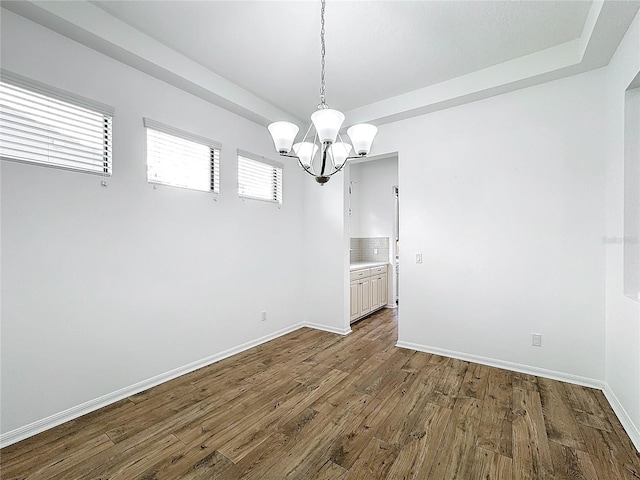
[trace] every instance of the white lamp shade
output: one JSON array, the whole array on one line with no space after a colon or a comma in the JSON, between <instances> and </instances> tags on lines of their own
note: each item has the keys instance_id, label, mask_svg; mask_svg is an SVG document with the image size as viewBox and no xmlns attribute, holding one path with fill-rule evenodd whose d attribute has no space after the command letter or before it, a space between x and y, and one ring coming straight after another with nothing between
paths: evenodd
<instances>
[{"instance_id":1,"label":"white lamp shade","mask_svg":"<svg viewBox=\"0 0 640 480\"><path fill-rule=\"evenodd\" d=\"M292 145L299 130L299 127L292 123L283 121L279 121L269 124L268 129L273 139L275 147L278 153L283 154L289 153L292 147Z\"/></svg>"},{"instance_id":2,"label":"white lamp shade","mask_svg":"<svg viewBox=\"0 0 640 480\"><path fill-rule=\"evenodd\" d=\"M347 132L353 144L353 148L358 155L362 156L366 155L370 152L373 141L378 130L374 125L368 124L358 124L349 128Z\"/></svg>"},{"instance_id":3,"label":"white lamp shade","mask_svg":"<svg viewBox=\"0 0 640 480\"><path fill-rule=\"evenodd\" d=\"M316 111L310 116L319 138L322 143L331 143L335 142L338 133L344 121L344 115L339 111L331 109L321 109Z\"/></svg>"},{"instance_id":4,"label":"white lamp shade","mask_svg":"<svg viewBox=\"0 0 640 480\"><path fill-rule=\"evenodd\" d=\"M329 150L333 159L334 164L337 166L341 166L346 160L352 148L349 144L341 142L336 142L330 146Z\"/></svg>"},{"instance_id":5,"label":"white lamp shade","mask_svg":"<svg viewBox=\"0 0 640 480\"><path fill-rule=\"evenodd\" d=\"M294 152L299 158L301 163L306 167L310 167L313 159L317 152L318 148L316 144L309 142L302 142L300 143L296 143L293 147Z\"/></svg>"}]
</instances>

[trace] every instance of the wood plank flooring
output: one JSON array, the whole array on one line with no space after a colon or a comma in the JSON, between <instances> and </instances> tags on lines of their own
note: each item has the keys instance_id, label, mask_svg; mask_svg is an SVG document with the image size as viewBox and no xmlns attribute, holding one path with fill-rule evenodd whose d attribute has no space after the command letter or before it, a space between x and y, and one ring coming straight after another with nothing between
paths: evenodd
<instances>
[{"instance_id":1,"label":"wood plank flooring","mask_svg":"<svg viewBox=\"0 0 640 480\"><path fill-rule=\"evenodd\" d=\"M5 479L158 479L344 479L525 480L529 479L640 480L640 457L600 391L541 378L394 347L397 339L395 311L386 309L354 325L352 334L345 337L305 328L166 383L0 450L0 478Z\"/></svg>"}]
</instances>

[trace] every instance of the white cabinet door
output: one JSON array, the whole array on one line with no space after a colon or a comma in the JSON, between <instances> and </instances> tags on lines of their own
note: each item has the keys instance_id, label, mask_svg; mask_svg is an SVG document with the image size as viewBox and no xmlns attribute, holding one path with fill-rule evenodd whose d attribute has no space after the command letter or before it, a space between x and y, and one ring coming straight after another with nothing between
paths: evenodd
<instances>
[{"instance_id":1,"label":"white cabinet door","mask_svg":"<svg viewBox=\"0 0 640 480\"><path fill-rule=\"evenodd\" d=\"M365 278L360 281L359 289L361 293L361 315L364 315L368 313L372 310L371 297L371 285L370 278Z\"/></svg>"},{"instance_id":2,"label":"white cabinet door","mask_svg":"<svg viewBox=\"0 0 640 480\"><path fill-rule=\"evenodd\" d=\"M361 282L358 280L350 282L350 323L360 317L361 313L360 307L361 301L360 299L361 295Z\"/></svg>"},{"instance_id":3,"label":"white cabinet door","mask_svg":"<svg viewBox=\"0 0 640 480\"><path fill-rule=\"evenodd\" d=\"M380 305L380 283L381 277L378 275L370 277L371 285L371 310L377 309Z\"/></svg>"},{"instance_id":4,"label":"white cabinet door","mask_svg":"<svg viewBox=\"0 0 640 480\"><path fill-rule=\"evenodd\" d=\"M388 302L388 276L385 274L383 274L379 282L379 306L385 306Z\"/></svg>"}]
</instances>

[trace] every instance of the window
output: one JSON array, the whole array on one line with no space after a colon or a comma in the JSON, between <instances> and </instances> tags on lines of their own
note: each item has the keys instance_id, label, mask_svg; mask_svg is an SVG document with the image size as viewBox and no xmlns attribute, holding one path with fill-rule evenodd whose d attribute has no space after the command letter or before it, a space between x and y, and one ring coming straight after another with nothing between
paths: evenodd
<instances>
[{"instance_id":1,"label":"window","mask_svg":"<svg viewBox=\"0 0 640 480\"><path fill-rule=\"evenodd\" d=\"M217 142L167 126L144 117L144 125L147 131L147 179L150 183L174 186L215 193L219 193L219 154L221 145Z\"/></svg>"},{"instance_id":2,"label":"window","mask_svg":"<svg viewBox=\"0 0 640 480\"><path fill-rule=\"evenodd\" d=\"M242 197L262 200L282 204L282 176L283 166L281 163L272 161L249 153L238 150L238 194Z\"/></svg>"},{"instance_id":3,"label":"window","mask_svg":"<svg viewBox=\"0 0 640 480\"><path fill-rule=\"evenodd\" d=\"M104 175L112 175L112 126L113 108L83 98L2 70L0 81L0 155L2 159L35 164Z\"/></svg>"}]
</instances>

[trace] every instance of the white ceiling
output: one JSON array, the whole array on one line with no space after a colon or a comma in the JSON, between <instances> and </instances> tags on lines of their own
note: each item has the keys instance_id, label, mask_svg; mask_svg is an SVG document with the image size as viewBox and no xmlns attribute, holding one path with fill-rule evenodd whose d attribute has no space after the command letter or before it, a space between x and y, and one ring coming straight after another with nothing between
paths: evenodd
<instances>
[{"instance_id":1,"label":"white ceiling","mask_svg":"<svg viewBox=\"0 0 640 480\"><path fill-rule=\"evenodd\" d=\"M342 110L348 110L437 83L575 39L580 37L591 3L583 1L487 2L483 1L429 2L401 1L329 1L326 8L326 58L328 103ZM320 64L320 2L302 1L234 1L196 2L98 1L97 5L121 20L242 87L301 118L306 117L318 103Z\"/></svg>"},{"instance_id":2,"label":"white ceiling","mask_svg":"<svg viewBox=\"0 0 640 480\"><path fill-rule=\"evenodd\" d=\"M358 1L328 0L326 9L327 75L327 103L357 120L380 123L419 114L605 65L608 61L638 9L640 2L540 1ZM5 7L185 89L264 124L279 117L306 119L318 103L320 64L320 1L141 1L129 0L84 2L2 2Z\"/></svg>"}]
</instances>

